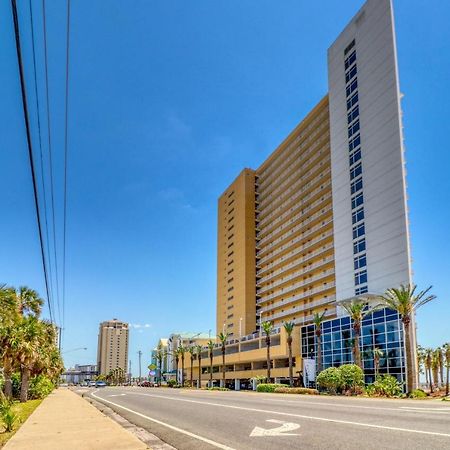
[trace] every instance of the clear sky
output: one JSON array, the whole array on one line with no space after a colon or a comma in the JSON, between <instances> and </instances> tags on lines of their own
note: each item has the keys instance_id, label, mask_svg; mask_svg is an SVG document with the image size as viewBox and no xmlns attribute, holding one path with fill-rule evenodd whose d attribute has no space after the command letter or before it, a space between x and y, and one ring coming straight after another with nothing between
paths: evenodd
<instances>
[{"instance_id":1,"label":"clear sky","mask_svg":"<svg viewBox=\"0 0 450 450\"><path fill-rule=\"evenodd\" d=\"M361 0L283 1L241 0L221 1L76 0L72 2L68 187L67 284L64 347L67 365L96 362L98 322L116 317L132 324L130 354L136 374L138 349L142 349L146 362L157 339L176 330L215 332L216 234L216 199L243 167L256 168L327 92L326 50L362 4ZM450 255L449 224L450 171L449 132L450 102L450 3L446 0L394 0L407 155L408 185L414 277L421 288L432 284L439 299L419 312L419 343L434 347L450 339L449 322ZM19 87L10 2L0 3L0 282L16 285L27 284L44 295L44 290ZM65 1L47 0L50 99L54 163L57 242L61 251L62 223L62 175L65 49ZM38 148L28 1L18 0L35 152ZM43 148L47 154L44 86L41 2L34 2ZM76 347L88 347L87 351L69 352Z\"/></svg>"}]
</instances>

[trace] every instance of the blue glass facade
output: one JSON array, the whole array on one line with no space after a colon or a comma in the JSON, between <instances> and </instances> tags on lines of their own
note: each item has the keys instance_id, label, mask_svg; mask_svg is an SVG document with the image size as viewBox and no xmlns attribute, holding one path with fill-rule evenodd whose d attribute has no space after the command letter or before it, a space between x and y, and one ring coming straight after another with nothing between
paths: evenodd
<instances>
[{"instance_id":1,"label":"blue glass facade","mask_svg":"<svg viewBox=\"0 0 450 450\"><path fill-rule=\"evenodd\" d=\"M375 370L372 352L374 348L379 348L384 353L379 363L379 373L393 375L400 381L405 381L404 344L402 324L398 313L389 309L382 309L371 314L364 318L361 329L360 346L366 383L372 383L375 378ZM353 339L353 327L349 316L322 322L322 361L324 369L330 367L354 362L352 353ZM302 327L301 341L303 358L317 358L317 345L314 324Z\"/></svg>"}]
</instances>

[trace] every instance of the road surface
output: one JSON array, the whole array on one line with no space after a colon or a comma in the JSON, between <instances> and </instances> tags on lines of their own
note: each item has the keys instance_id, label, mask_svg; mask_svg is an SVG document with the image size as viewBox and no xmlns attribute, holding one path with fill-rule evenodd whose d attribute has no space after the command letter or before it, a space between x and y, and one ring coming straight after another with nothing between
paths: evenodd
<instances>
[{"instance_id":1,"label":"road surface","mask_svg":"<svg viewBox=\"0 0 450 450\"><path fill-rule=\"evenodd\" d=\"M250 392L227 392L161 388L113 387L91 391L89 395L106 404L131 422L146 429L179 450L222 449L226 450L283 449L421 449L450 449L450 403L432 400L398 400L254 393Z\"/></svg>"}]
</instances>

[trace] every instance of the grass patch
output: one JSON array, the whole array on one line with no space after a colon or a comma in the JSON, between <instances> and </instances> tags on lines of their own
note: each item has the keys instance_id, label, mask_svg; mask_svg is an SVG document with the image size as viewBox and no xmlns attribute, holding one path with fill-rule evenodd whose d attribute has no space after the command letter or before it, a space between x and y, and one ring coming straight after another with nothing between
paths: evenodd
<instances>
[{"instance_id":1,"label":"grass patch","mask_svg":"<svg viewBox=\"0 0 450 450\"><path fill-rule=\"evenodd\" d=\"M14 428L10 433L3 432L3 426L0 422L0 448L7 442L27 419L42 401L42 399L37 399L35 400L30 400L25 403L15 403L13 407L13 411L18 415L19 419Z\"/></svg>"}]
</instances>

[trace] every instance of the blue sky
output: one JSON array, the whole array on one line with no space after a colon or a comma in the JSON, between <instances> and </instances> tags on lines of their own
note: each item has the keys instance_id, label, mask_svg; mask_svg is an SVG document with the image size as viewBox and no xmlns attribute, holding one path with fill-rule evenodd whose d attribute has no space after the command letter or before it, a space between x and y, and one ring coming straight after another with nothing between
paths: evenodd
<instances>
[{"instance_id":1,"label":"blue sky","mask_svg":"<svg viewBox=\"0 0 450 450\"><path fill-rule=\"evenodd\" d=\"M139 348L147 361L157 338L174 330L215 331L216 236L216 205L218 197L243 167L257 167L327 91L326 50L363 2L359 0L286 1L237 0L217 2L90 0L76 0L72 8L68 210L67 286L64 348L88 347L87 351L67 352L66 364L95 362L98 322L115 317L132 323L130 355L135 373ZM443 1L396 0L395 8L401 89L405 95L403 100L414 279L422 288L432 284L439 299L419 312L419 342L426 347L448 341L450 250L448 235L450 186L448 141L450 109L450 3ZM20 97L10 2L0 2L0 198L2 209L0 224L0 281L15 285L28 284L44 294L44 290ZM47 1L51 110L56 194L57 238L60 245L62 226L62 171L64 88L65 15L64 2ZM18 2L35 150L38 149L28 1ZM40 101L44 106L44 86L41 2L35 2L36 36ZM42 107L43 141L47 139L45 113Z\"/></svg>"}]
</instances>

